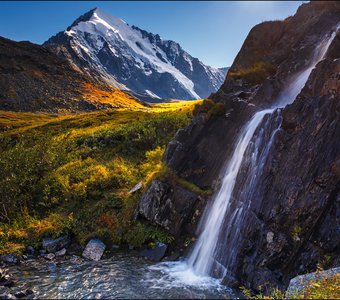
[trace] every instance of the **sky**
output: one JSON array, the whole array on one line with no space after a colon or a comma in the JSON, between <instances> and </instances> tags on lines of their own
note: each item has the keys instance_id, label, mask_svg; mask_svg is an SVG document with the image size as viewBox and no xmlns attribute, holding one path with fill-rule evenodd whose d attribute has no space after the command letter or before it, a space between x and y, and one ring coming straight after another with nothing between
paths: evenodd
<instances>
[{"instance_id":1,"label":"sky","mask_svg":"<svg viewBox=\"0 0 340 300\"><path fill-rule=\"evenodd\" d=\"M41 44L53 35L66 29L78 17L93 8L98 7L106 12L122 19L129 24L137 26L154 34L158 33L162 38L176 41L191 55L198 58L206 64L216 67L230 66L241 47L248 33L253 26L263 21L283 19L294 14L299 6L305 1L56 1L52 2L44 1L6 1L0 3L0 36L6 37L16 41L30 41L34 43Z\"/></svg>"}]
</instances>

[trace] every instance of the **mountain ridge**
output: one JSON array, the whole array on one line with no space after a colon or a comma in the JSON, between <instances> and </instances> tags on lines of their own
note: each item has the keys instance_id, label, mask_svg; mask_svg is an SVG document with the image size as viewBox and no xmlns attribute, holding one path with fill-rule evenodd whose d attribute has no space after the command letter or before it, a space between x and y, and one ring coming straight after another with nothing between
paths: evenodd
<instances>
[{"instance_id":1,"label":"mountain ridge","mask_svg":"<svg viewBox=\"0 0 340 300\"><path fill-rule=\"evenodd\" d=\"M77 19L64 31L60 32L46 41L43 45L48 47L58 55L65 58L96 80L102 80L121 89L127 89L143 97L154 99L179 99L183 100L205 98L220 87L224 80L225 71L207 66L181 48L179 44L170 40L164 40L157 34L150 33L136 26L131 26L121 19L107 14L97 7L84 14Z\"/></svg>"},{"instance_id":2,"label":"mountain ridge","mask_svg":"<svg viewBox=\"0 0 340 300\"><path fill-rule=\"evenodd\" d=\"M1 37L0 38L0 110L35 112L39 111L50 112L68 112L91 111L101 109L129 107L136 107L142 108L147 105L131 95L102 83L96 82L88 76L78 71L68 61L57 56L52 52L48 48L28 42L17 42Z\"/></svg>"}]
</instances>

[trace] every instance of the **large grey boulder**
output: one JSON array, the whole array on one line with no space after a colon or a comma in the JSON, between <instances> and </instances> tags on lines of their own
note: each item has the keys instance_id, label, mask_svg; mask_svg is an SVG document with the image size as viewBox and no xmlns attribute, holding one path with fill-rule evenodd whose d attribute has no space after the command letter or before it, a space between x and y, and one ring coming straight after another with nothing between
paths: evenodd
<instances>
[{"instance_id":1,"label":"large grey boulder","mask_svg":"<svg viewBox=\"0 0 340 300\"><path fill-rule=\"evenodd\" d=\"M91 260L98 261L99 261L103 254L105 250L106 246L103 242L98 239L93 239L89 241L84 250L82 254L83 257Z\"/></svg>"},{"instance_id":2,"label":"large grey boulder","mask_svg":"<svg viewBox=\"0 0 340 300\"><path fill-rule=\"evenodd\" d=\"M340 267L336 267L338 268L331 268L331 269L320 272L307 273L307 274L297 276L290 280L290 282L286 292L286 297L289 299L293 298L303 290L310 285L311 282L314 282L319 280L323 280L324 278L331 277L338 273L340 273Z\"/></svg>"},{"instance_id":3,"label":"large grey boulder","mask_svg":"<svg viewBox=\"0 0 340 300\"><path fill-rule=\"evenodd\" d=\"M70 242L71 241L69 236L67 234L56 239L48 238L43 239L43 249L50 253L54 253L63 248L67 248L69 246Z\"/></svg>"}]
</instances>

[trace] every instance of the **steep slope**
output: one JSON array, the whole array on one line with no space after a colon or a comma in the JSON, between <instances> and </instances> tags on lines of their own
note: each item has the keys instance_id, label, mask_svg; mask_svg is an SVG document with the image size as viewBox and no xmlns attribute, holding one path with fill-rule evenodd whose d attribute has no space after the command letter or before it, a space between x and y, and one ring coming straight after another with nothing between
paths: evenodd
<instances>
[{"instance_id":1,"label":"steep slope","mask_svg":"<svg viewBox=\"0 0 340 300\"><path fill-rule=\"evenodd\" d=\"M48 46L59 55L65 57L89 75L98 80L103 80L122 89L126 88L142 97L150 100L171 99L197 99L206 97L217 90L224 81L225 71L206 66L196 58L194 58L184 51L178 43L168 40L161 39L159 35L150 33L134 26L130 26L123 21L105 13L99 9L94 9L80 17L66 30L49 39L44 45Z\"/></svg>"},{"instance_id":2,"label":"steep slope","mask_svg":"<svg viewBox=\"0 0 340 300\"><path fill-rule=\"evenodd\" d=\"M27 42L16 42L0 37L0 110L27 111L46 111L50 112L67 111L84 111L109 108L126 107L144 107L143 103L134 97L123 92L112 88L104 84L97 83L87 75L83 74L76 70L65 60L57 56L49 50L44 47Z\"/></svg>"},{"instance_id":3,"label":"steep slope","mask_svg":"<svg viewBox=\"0 0 340 300\"><path fill-rule=\"evenodd\" d=\"M250 178L248 174L252 160L243 161L237 177L223 231L220 237L218 264L226 267L228 258L232 257L233 263L228 265L228 273L224 279L227 284L245 285L254 289L266 283L273 286L285 287L292 276L314 270L317 264L328 258L328 266L335 266L340 263L339 254L338 218L339 204L339 115L340 91L339 71L340 35L339 30L334 39L329 39L340 24L340 2L312 2L300 6L295 15L283 21L265 22L256 26L251 30L233 64L221 89L196 111L196 117L187 128L178 132L174 140L168 144L163 160L179 178L204 189L219 190L221 180L224 174L225 164L230 158L240 131L257 111L270 107L282 96L281 91L296 79L296 75L307 68L319 44L326 38L332 41L323 60L316 65L303 89L292 104L264 119L245 153L251 157L268 152L258 178ZM141 199L137 213L139 217L161 226L178 236L178 244L183 239L194 236L198 221L208 198L202 199L202 194L191 195L184 217L171 207L180 207L182 202L177 196L177 190L184 194L180 181L170 183L157 179ZM264 135L265 144L257 145L256 136ZM281 126L270 142L271 132L281 122ZM249 194L246 187L253 183L255 187ZM243 216L240 221L228 223L239 215ZM210 274L219 277L221 273ZM266 150L264 145L272 145Z\"/></svg>"}]
</instances>

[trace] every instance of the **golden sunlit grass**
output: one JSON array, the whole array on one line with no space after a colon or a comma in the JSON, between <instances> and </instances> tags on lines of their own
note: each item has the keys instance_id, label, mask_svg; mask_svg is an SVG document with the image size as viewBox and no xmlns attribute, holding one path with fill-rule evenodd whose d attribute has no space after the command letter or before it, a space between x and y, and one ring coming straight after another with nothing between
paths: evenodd
<instances>
[{"instance_id":1,"label":"golden sunlit grass","mask_svg":"<svg viewBox=\"0 0 340 300\"><path fill-rule=\"evenodd\" d=\"M292 294L288 297L284 292L277 288L271 288L266 292L264 292L257 294L252 293L252 291L243 287L240 288L244 296L248 299L252 299L256 300L263 299L320 299L340 299L340 292L339 288L340 284L340 273L337 273L320 276L320 272L322 272L322 269L318 269L316 272L316 278L311 281L306 283L304 287L301 291L292 291Z\"/></svg>"},{"instance_id":2,"label":"golden sunlit grass","mask_svg":"<svg viewBox=\"0 0 340 300\"><path fill-rule=\"evenodd\" d=\"M317 279L309 283L305 289L300 293L297 296L298 299L340 299L340 272L331 276L327 276L323 278Z\"/></svg>"},{"instance_id":3,"label":"golden sunlit grass","mask_svg":"<svg viewBox=\"0 0 340 300\"><path fill-rule=\"evenodd\" d=\"M0 215L1 219L0 234L0 254L22 251L29 244L38 247L42 237L59 235L64 232L72 232L77 241L84 244L89 238L98 237L107 243L131 243L137 246L141 242L156 237L168 241L170 237L158 229L147 228L132 219L134 210L141 191L130 195L129 190L136 184L142 180L144 190L151 180L161 172L163 167L161 160L166 145L174 136L177 130L189 123L194 106L201 101L192 101L150 105L144 108L111 110L72 114L61 114L0 112Z\"/></svg>"},{"instance_id":4,"label":"golden sunlit grass","mask_svg":"<svg viewBox=\"0 0 340 300\"><path fill-rule=\"evenodd\" d=\"M139 109L145 108L145 105L141 104L136 98L124 92L117 89L112 89L111 91L107 91L99 88L89 83L85 83L83 86L84 88L84 92L83 94L84 98L93 102L98 102L103 103L110 104L118 108L122 108Z\"/></svg>"},{"instance_id":5,"label":"golden sunlit grass","mask_svg":"<svg viewBox=\"0 0 340 300\"><path fill-rule=\"evenodd\" d=\"M133 109L134 110L124 108L113 110L89 112L90 113L64 114L32 113L26 112L20 112L0 111L0 131L4 136L14 134L18 134L37 127L47 126L51 130L58 130L58 128L63 127L71 128L74 130L73 134L77 134L78 129L84 135L86 130L89 135L93 133L108 126L116 126L125 124L138 118L143 118L151 114L170 112L175 112L190 113L196 104L202 103L202 100L196 100L194 101L184 101L169 103L151 104L150 107L139 106Z\"/></svg>"}]
</instances>

